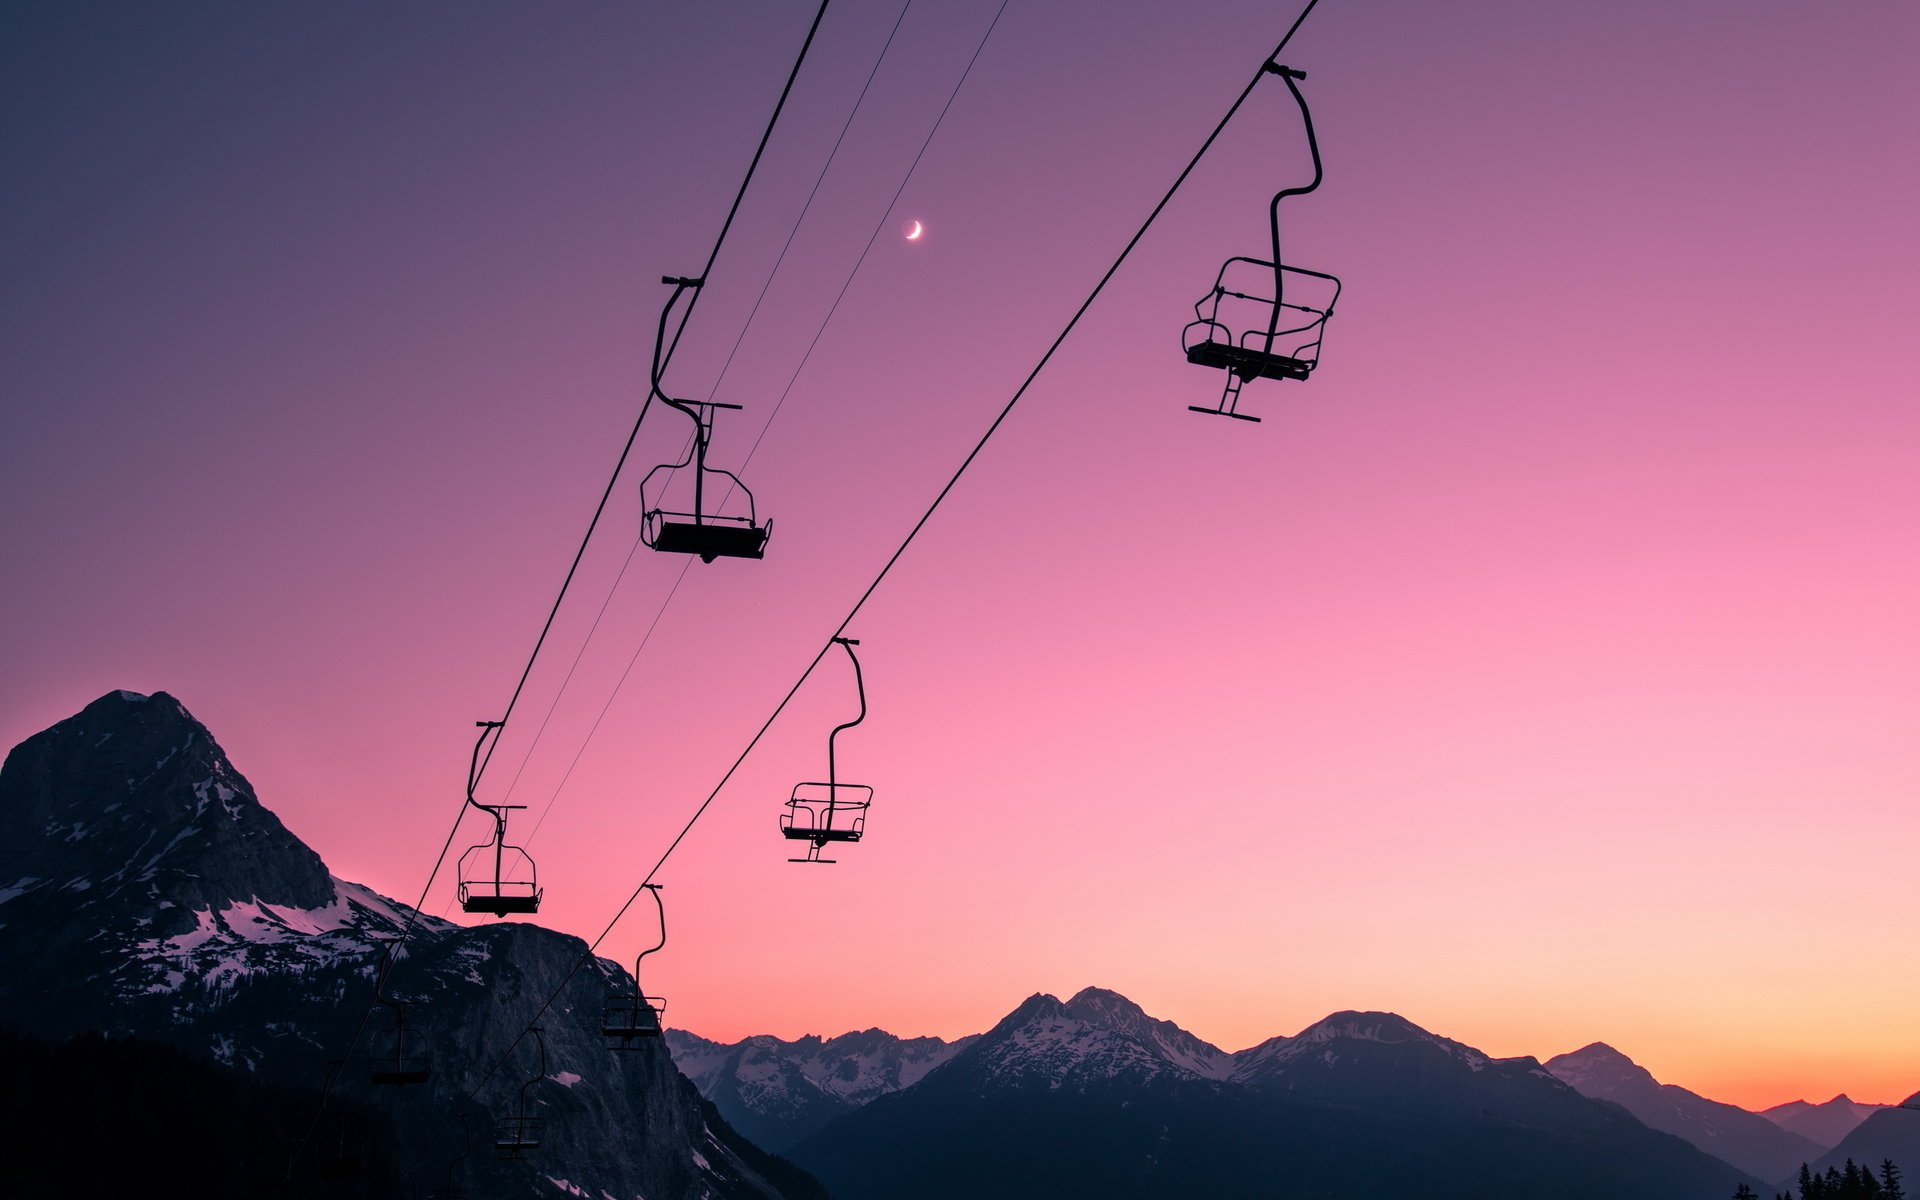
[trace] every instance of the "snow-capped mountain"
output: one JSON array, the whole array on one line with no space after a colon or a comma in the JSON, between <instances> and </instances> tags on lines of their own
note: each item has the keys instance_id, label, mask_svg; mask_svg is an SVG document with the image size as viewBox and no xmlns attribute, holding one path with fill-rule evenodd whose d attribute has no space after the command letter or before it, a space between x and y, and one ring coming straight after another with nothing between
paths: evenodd
<instances>
[{"instance_id":1,"label":"snow-capped mountain","mask_svg":"<svg viewBox=\"0 0 1920 1200\"><path fill-rule=\"evenodd\" d=\"M1046 993L1031 996L975 1043L966 1056L966 1069L981 1090L1033 1087L1081 1091L1121 1084L1142 1084L1162 1078L1220 1080L1231 1070L1231 1057L1169 1022L1154 1020L1126 998L1112 992L1088 987L1065 1003Z\"/></svg>"},{"instance_id":2,"label":"snow-capped mountain","mask_svg":"<svg viewBox=\"0 0 1920 1200\"><path fill-rule=\"evenodd\" d=\"M791 1042L761 1034L727 1045L671 1028L665 1036L677 1066L739 1131L767 1150L781 1152L836 1117L856 1109L878 1097L911 1085L974 1039L968 1037L952 1043L933 1037L902 1039L875 1028L827 1039L809 1035Z\"/></svg>"},{"instance_id":3,"label":"snow-capped mountain","mask_svg":"<svg viewBox=\"0 0 1920 1200\"><path fill-rule=\"evenodd\" d=\"M1331 1015L1293 1036L1272 1039L1236 1054L1232 1079L1242 1084L1313 1101L1448 1118L1478 1115L1529 1123L1563 1120L1577 1124L1589 1118L1591 1104L1530 1057L1495 1059L1471 1047L1430 1032L1394 1013L1345 1011Z\"/></svg>"},{"instance_id":4,"label":"snow-capped mountain","mask_svg":"<svg viewBox=\"0 0 1920 1200\"><path fill-rule=\"evenodd\" d=\"M1648 1071L1617 1050L1602 1043L1596 1043L1549 1060L1545 1068L1586 1096L1619 1104L1648 1126L1680 1136L1705 1151L1768 1180L1782 1180L1797 1172L1798 1167L1819 1157L1824 1147L1747 1110L1708 1099L1676 1085L1661 1083Z\"/></svg>"},{"instance_id":5,"label":"snow-capped mountain","mask_svg":"<svg viewBox=\"0 0 1920 1200\"><path fill-rule=\"evenodd\" d=\"M317 1088L366 1008L382 944L410 915L406 906L331 875L320 858L266 809L203 725L167 694L114 692L12 750L0 771L0 1020L14 1030L57 1039L92 1030L171 1043L270 1081ZM620 966L601 960L575 975L544 1020L550 1068L526 1093L547 1127L538 1153L516 1162L470 1155L466 1187L491 1194L753 1199L819 1196L818 1185L740 1137L676 1070L662 1045L616 1055L604 1047L597 1024L607 996L632 985ZM582 941L521 922L469 929L421 915L388 983L433 1066L427 1083L377 1089L370 1081L367 1041L339 1073L341 1094L390 1114L404 1146L439 1165L459 1152L459 1116L483 1137L532 1075L533 1046L520 1047L470 1105L464 1097L586 949ZM375 1008L375 1042L392 1019Z\"/></svg>"},{"instance_id":6,"label":"snow-capped mountain","mask_svg":"<svg viewBox=\"0 0 1920 1200\"><path fill-rule=\"evenodd\" d=\"M1742 1173L1671 1136L1648 1129L1621 1109L1585 1098L1530 1059L1497 1060L1386 1013L1340 1013L1288 1037L1231 1056L1111 992L1090 989L1066 1001L1038 994L917 1082L838 1119L792 1148L792 1157L827 1183L839 1200L870 1200L907 1195L932 1200L992 1195L1014 1199L1096 1194L1106 1200L1229 1195L1317 1196L1329 1200L1415 1194L1435 1200L1514 1198L1680 1200L1731 1193Z\"/></svg>"},{"instance_id":7,"label":"snow-capped mountain","mask_svg":"<svg viewBox=\"0 0 1920 1200\"><path fill-rule=\"evenodd\" d=\"M1836 1145L1870 1116L1885 1106L1855 1102L1843 1093L1820 1105L1798 1100L1763 1110L1759 1115L1780 1127L1808 1139L1824 1150Z\"/></svg>"}]
</instances>

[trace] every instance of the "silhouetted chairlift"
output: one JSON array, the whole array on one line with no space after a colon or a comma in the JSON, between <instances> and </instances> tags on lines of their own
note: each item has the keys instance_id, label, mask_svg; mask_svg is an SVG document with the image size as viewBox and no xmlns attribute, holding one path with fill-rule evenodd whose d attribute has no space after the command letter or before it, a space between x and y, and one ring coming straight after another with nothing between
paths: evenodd
<instances>
[{"instance_id":1,"label":"silhouetted chairlift","mask_svg":"<svg viewBox=\"0 0 1920 1200\"><path fill-rule=\"evenodd\" d=\"M402 1085L426 1082L430 1075L430 1063L425 1041L417 1029L409 1030L407 1022L408 1002L389 1000L377 994L376 999L395 1013L392 1028L374 1032L370 1057L370 1082L379 1085Z\"/></svg>"},{"instance_id":2,"label":"silhouetted chairlift","mask_svg":"<svg viewBox=\"0 0 1920 1200\"><path fill-rule=\"evenodd\" d=\"M837 778L836 740L839 733L863 723L867 710L862 670L853 650L858 641L838 636L833 640L844 648L853 667L861 711L853 720L835 726L828 737L828 781L797 783L781 817L781 832L786 839L810 842L805 856L788 860L792 862L832 863L836 860L821 858L821 850L831 842L858 842L863 835L865 818L874 790L867 785L842 783Z\"/></svg>"},{"instance_id":3,"label":"silhouetted chairlift","mask_svg":"<svg viewBox=\"0 0 1920 1200\"><path fill-rule=\"evenodd\" d=\"M470 1200L470 1193L456 1184L456 1173L458 1166L470 1156L472 1147L471 1127L466 1115L463 1111L459 1116L463 1134L463 1147L461 1153L450 1160L448 1164L444 1186L429 1194L429 1200Z\"/></svg>"},{"instance_id":4,"label":"silhouetted chairlift","mask_svg":"<svg viewBox=\"0 0 1920 1200\"><path fill-rule=\"evenodd\" d=\"M350 1122L346 1112L333 1111L329 1137L324 1134L318 1146L315 1167L315 1177L327 1180L343 1180L359 1178L364 1168L357 1143L350 1137ZM323 1121L328 1114L326 1110L331 1101L330 1093L334 1077L345 1064L337 1060L332 1063L326 1090L323 1094L322 1111Z\"/></svg>"},{"instance_id":5,"label":"silhouetted chairlift","mask_svg":"<svg viewBox=\"0 0 1920 1200\"><path fill-rule=\"evenodd\" d=\"M669 314L680 296L690 289L697 289L705 281L670 277L662 281L677 286L662 312L654 353L651 388L653 397L687 416L694 424L694 435L682 460L657 466L643 478L640 489L642 510L641 539L654 551L696 555L709 564L719 557L761 559L770 535L772 521L760 522L752 491L733 473L706 465L715 414L718 410L739 410L741 405L675 399L661 388L662 348ZM690 512L666 508L667 492L677 478L690 485L690 497L676 502L690 505ZM718 502L710 502L707 487L710 477L728 479L732 485ZM745 497L746 515L720 511L736 491Z\"/></svg>"},{"instance_id":6,"label":"silhouetted chairlift","mask_svg":"<svg viewBox=\"0 0 1920 1200\"><path fill-rule=\"evenodd\" d=\"M505 842L508 812L525 809L524 805L482 804L474 796L481 750L490 736L497 737L503 722L476 722L482 731L474 749L466 795L467 804L489 815L494 827L492 839L469 848L459 861L457 897L464 913L490 913L497 916L537 913L543 894L538 881L536 864L523 848ZM511 878L525 868L526 880Z\"/></svg>"},{"instance_id":7,"label":"silhouetted chairlift","mask_svg":"<svg viewBox=\"0 0 1920 1200\"><path fill-rule=\"evenodd\" d=\"M652 893L658 911L660 936L657 943L639 953L635 960L633 993L611 997L604 1009L602 1031L611 1050L622 1051L637 1050L641 1040L660 1037L663 1033L661 1019L666 1008L666 999L645 995L641 983L641 967L645 957L664 948L667 938L664 907L660 894L661 885L649 883L643 886Z\"/></svg>"},{"instance_id":8,"label":"silhouetted chairlift","mask_svg":"<svg viewBox=\"0 0 1920 1200\"><path fill-rule=\"evenodd\" d=\"M530 1111L527 1093L532 1086L547 1077L548 1062L542 1027L534 1024L529 1030L535 1037L538 1047L539 1066L537 1072L526 1080L519 1089L514 1112L497 1120L494 1139L495 1148L503 1157L516 1158L539 1147L544 1124L543 1119Z\"/></svg>"},{"instance_id":9,"label":"silhouetted chairlift","mask_svg":"<svg viewBox=\"0 0 1920 1200\"><path fill-rule=\"evenodd\" d=\"M1196 320L1183 327L1182 344L1188 362L1227 372L1221 399L1217 407L1189 406L1191 411L1257 422L1261 418L1236 412L1243 383L1256 378L1306 380L1318 364L1325 323L1331 317L1341 284L1333 275L1284 264L1281 250L1280 203L1285 197L1305 195L1318 189L1324 176L1311 114L1296 82L1306 74L1270 61L1265 72L1280 76L1296 101L1303 120L1314 171L1312 181L1304 187L1286 188L1276 193L1270 205L1271 261L1237 256L1224 263L1210 292L1195 303Z\"/></svg>"}]
</instances>

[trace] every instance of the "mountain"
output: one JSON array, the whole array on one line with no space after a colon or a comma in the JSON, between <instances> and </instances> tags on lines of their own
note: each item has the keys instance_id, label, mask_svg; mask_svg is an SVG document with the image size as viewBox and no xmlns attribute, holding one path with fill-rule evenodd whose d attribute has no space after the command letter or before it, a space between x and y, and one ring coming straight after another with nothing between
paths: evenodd
<instances>
[{"instance_id":1,"label":"mountain","mask_svg":"<svg viewBox=\"0 0 1920 1200\"><path fill-rule=\"evenodd\" d=\"M952 1043L933 1037L902 1039L875 1028L825 1039L813 1035L790 1041L759 1034L731 1044L717 1043L674 1028L664 1035L678 1067L737 1130L761 1147L779 1154L831 1121L883 1095L911 1085L974 1039L968 1037Z\"/></svg>"},{"instance_id":2,"label":"mountain","mask_svg":"<svg viewBox=\"0 0 1920 1200\"><path fill-rule=\"evenodd\" d=\"M1797 1172L1800 1165L1818 1158L1824 1147L1761 1116L1735 1106L1713 1101L1676 1085L1660 1083L1651 1073L1608 1045L1597 1043L1546 1061L1546 1069L1587 1097L1619 1104L1649 1127L1680 1136L1700 1149L1767 1180L1782 1180Z\"/></svg>"},{"instance_id":3,"label":"mountain","mask_svg":"<svg viewBox=\"0 0 1920 1200\"><path fill-rule=\"evenodd\" d=\"M1859 1103L1842 1094L1820 1105L1798 1100L1767 1109L1758 1114L1777 1125L1810 1140L1823 1150L1833 1147L1869 1117L1885 1106Z\"/></svg>"},{"instance_id":4,"label":"mountain","mask_svg":"<svg viewBox=\"0 0 1920 1200\"><path fill-rule=\"evenodd\" d=\"M1013 1200L1077 1194L1127 1200L1236 1195L1358 1200L1416 1194L1434 1200L1549 1197L1559 1200L1695 1200L1731 1194L1743 1174L1672 1136L1647 1129L1619 1108L1586 1099L1529 1059L1497 1060L1386 1013L1338 1013L1302 1032L1230 1056L1112 992L1090 989L1066 1001L1044 994L1030 997L989 1031L913 1084L833 1121L790 1152L844 1200L912 1195L925 1200L954 1200L988 1194Z\"/></svg>"},{"instance_id":5,"label":"mountain","mask_svg":"<svg viewBox=\"0 0 1920 1200\"><path fill-rule=\"evenodd\" d=\"M341 881L264 806L206 729L171 695L114 692L12 750L0 772L0 1025L44 1039L67 1039L91 1030L167 1043L279 1086L316 1087L354 1035L382 953L381 942L415 913L361 885ZM518 1046L472 1101L466 1095L587 949L581 940L520 922L469 928L418 915L411 939L391 974L388 996L408 1004L409 1026L433 1064L427 1083L377 1089L370 1081L366 1042L339 1074L341 1097L385 1113L423 1178L434 1179L463 1147L462 1122L474 1132L464 1185L476 1192L523 1195L556 1188L578 1194L740 1200L821 1196L816 1183L739 1136L675 1069L664 1045L616 1055L603 1046L597 1019L609 994L632 987L620 966L598 959L573 976L544 1020L549 1070L535 1079L533 1045ZM494 1117L510 1109L525 1082L530 1106L547 1124L538 1152L514 1161L484 1153ZM219 1152L215 1146L182 1146L181 1160ZM387 1009L374 1009L374 1038L390 1027ZM349 1128L331 1136L348 1144L362 1133Z\"/></svg>"},{"instance_id":6,"label":"mountain","mask_svg":"<svg viewBox=\"0 0 1920 1200\"><path fill-rule=\"evenodd\" d=\"M1884 1107L1872 1113L1827 1153L1812 1164L1817 1173L1832 1167L1842 1167L1848 1159L1860 1164L1875 1167L1889 1158L1906 1172L1910 1181L1920 1174L1920 1093L1896 1107Z\"/></svg>"}]
</instances>

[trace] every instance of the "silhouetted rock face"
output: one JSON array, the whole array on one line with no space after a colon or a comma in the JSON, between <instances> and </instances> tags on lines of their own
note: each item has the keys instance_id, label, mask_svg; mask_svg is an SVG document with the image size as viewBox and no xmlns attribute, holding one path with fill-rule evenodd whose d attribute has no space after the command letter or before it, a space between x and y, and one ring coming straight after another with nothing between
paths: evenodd
<instances>
[{"instance_id":1,"label":"silhouetted rock face","mask_svg":"<svg viewBox=\"0 0 1920 1200\"><path fill-rule=\"evenodd\" d=\"M333 884L320 857L291 834L260 802L209 732L173 696L119 691L101 697L78 714L25 741L8 755L0 778L0 870L21 869L77 894L91 887L101 894L82 898L84 907L122 896L195 910L243 899L302 908L319 908L334 899ZM112 868L105 876L93 873L104 864Z\"/></svg>"},{"instance_id":2,"label":"silhouetted rock face","mask_svg":"<svg viewBox=\"0 0 1920 1200\"><path fill-rule=\"evenodd\" d=\"M1650 1127L1680 1136L1699 1148L1772 1182L1794 1174L1801 1163L1816 1159L1825 1147L1744 1109L1710 1100L1676 1085L1661 1084L1650 1072L1605 1043L1594 1044L1547 1061L1545 1068L1586 1096L1619 1104Z\"/></svg>"},{"instance_id":3,"label":"silhouetted rock face","mask_svg":"<svg viewBox=\"0 0 1920 1200\"><path fill-rule=\"evenodd\" d=\"M169 696L113 693L13 750L0 773L0 1004L0 1019L15 1029L57 1037L93 1029L169 1042L272 1081L316 1087L348 1043L370 996L382 940L407 922L409 908L330 874L321 859L267 811L206 730ZM529 1195L539 1191L677 1200L822 1196L813 1181L739 1137L678 1071L657 1040L626 1054L608 1051L598 1031L605 1000L632 985L619 965L597 959L575 974L542 1020L549 1056L543 1077L532 1038L512 1050L492 1080L480 1080L587 949L581 940L523 923L468 928L420 915L388 985L389 998L407 1002L409 1028L433 1063L429 1082L398 1089L371 1085L368 1042L340 1073L340 1091L392 1115L403 1149L433 1182L462 1145L460 1115L472 1130L474 1151L461 1170L476 1194ZM511 1111L527 1081L528 1110L546 1122L539 1150L523 1160L501 1161L490 1152L495 1116ZM377 1008L371 1047L378 1053L392 1017Z\"/></svg>"}]
</instances>

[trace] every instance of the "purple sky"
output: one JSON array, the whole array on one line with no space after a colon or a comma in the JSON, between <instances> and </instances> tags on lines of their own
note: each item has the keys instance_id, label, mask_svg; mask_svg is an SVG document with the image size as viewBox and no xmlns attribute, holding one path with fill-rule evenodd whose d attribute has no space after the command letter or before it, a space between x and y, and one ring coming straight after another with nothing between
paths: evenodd
<instances>
[{"instance_id":1,"label":"purple sky","mask_svg":"<svg viewBox=\"0 0 1920 1200\"><path fill-rule=\"evenodd\" d=\"M1258 427L1191 416L1220 380L1181 361L1176 336L1224 256L1263 250L1266 198L1306 167L1297 120L1276 81L1265 83L859 622L874 717L842 742L847 773L878 789L870 838L827 872L787 868L774 816L852 700L842 670L817 676L662 876L677 928L656 980L696 1032L976 1031L1029 992L1105 984L1234 1049L1343 1007L1386 1007L1496 1053L1554 1054L1603 1037L1671 1079L1733 1101L1901 1097L1920 1084L1913 848L1920 831L1920 417L1913 384L1919 20L1910 2L1537 4L1325 1L1293 45L1327 158L1326 186L1289 212L1289 247L1348 286L1312 382L1248 387ZM642 394L661 275L698 270L814 6L810 5L15 6L0 37L0 492L7 620L0 627L0 740L13 743L113 687L171 691L209 723L270 804L342 874L411 900L457 803L472 720L498 715ZM997 5L916 3L731 370L714 461L739 464L875 223L888 225L745 474L777 526L766 562L695 565L535 839L556 927L597 933L1005 399L1296 10L1290 4L1013 1L897 208L882 211ZM838 0L668 379L677 394L705 397L900 7ZM682 565L638 553L510 799L545 807ZM636 537L635 473L624 480L487 785L504 793ZM684 425L663 416L641 435L642 466L677 455ZM606 949L625 956L650 932L622 926Z\"/></svg>"}]
</instances>

